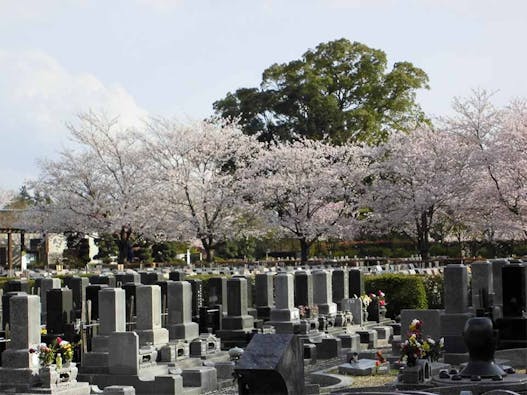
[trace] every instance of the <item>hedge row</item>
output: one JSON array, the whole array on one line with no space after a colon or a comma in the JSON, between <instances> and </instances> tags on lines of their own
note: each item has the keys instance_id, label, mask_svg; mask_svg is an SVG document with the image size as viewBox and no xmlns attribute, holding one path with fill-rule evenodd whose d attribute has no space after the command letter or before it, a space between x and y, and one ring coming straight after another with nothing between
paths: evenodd
<instances>
[{"instance_id":1,"label":"hedge row","mask_svg":"<svg viewBox=\"0 0 527 395\"><path fill-rule=\"evenodd\" d=\"M366 293L376 293L380 290L385 293L387 304L387 317L393 318L399 314L402 309L427 309L429 305L428 297L432 297L433 294L427 295L427 288L425 276L421 276L400 274L382 274L384 275L365 276L365 287ZM437 298L433 300L435 306L438 303ZM442 277L440 276L432 276L435 277Z\"/></svg>"}]
</instances>

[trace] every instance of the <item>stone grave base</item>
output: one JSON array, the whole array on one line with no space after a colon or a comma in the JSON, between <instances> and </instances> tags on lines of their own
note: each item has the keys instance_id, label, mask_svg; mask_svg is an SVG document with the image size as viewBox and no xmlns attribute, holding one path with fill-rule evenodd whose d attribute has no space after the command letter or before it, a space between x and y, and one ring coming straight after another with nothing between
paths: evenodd
<instances>
[{"instance_id":1,"label":"stone grave base","mask_svg":"<svg viewBox=\"0 0 527 395\"><path fill-rule=\"evenodd\" d=\"M84 353L83 358L82 365L80 369L82 372L97 373L104 373L108 371L109 357L108 352L92 352Z\"/></svg>"},{"instance_id":2,"label":"stone grave base","mask_svg":"<svg viewBox=\"0 0 527 395\"><path fill-rule=\"evenodd\" d=\"M164 346L169 342L169 333L167 329L163 328L155 328L157 329L145 330L135 330L139 337L139 341L140 347L149 343L155 347Z\"/></svg>"},{"instance_id":3,"label":"stone grave base","mask_svg":"<svg viewBox=\"0 0 527 395\"><path fill-rule=\"evenodd\" d=\"M271 325L275 328L275 333L289 334L293 334L295 330L295 326L299 325L299 320L295 321L269 321L265 324Z\"/></svg>"},{"instance_id":4,"label":"stone grave base","mask_svg":"<svg viewBox=\"0 0 527 395\"><path fill-rule=\"evenodd\" d=\"M186 340L191 341L199 337L199 324L192 322L177 324L168 326L170 340L175 339Z\"/></svg>"},{"instance_id":5,"label":"stone grave base","mask_svg":"<svg viewBox=\"0 0 527 395\"><path fill-rule=\"evenodd\" d=\"M216 332L216 336L221 339L221 346L222 350L229 350L230 348L237 347L245 348L249 343L253 335L253 331L241 330L221 330Z\"/></svg>"},{"instance_id":6,"label":"stone grave base","mask_svg":"<svg viewBox=\"0 0 527 395\"><path fill-rule=\"evenodd\" d=\"M79 375L86 381L101 388L114 385L129 386L133 386L136 391L136 395L155 395L159 394L174 395L186 394L187 392L183 390L183 378L179 375L169 375L165 370L165 374L153 376L149 375L142 377L131 375L121 375L99 374ZM199 388L189 389L196 391L191 393L201 394Z\"/></svg>"},{"instance_id":7,"label":"stone grave base","mask_svg":"<svg viewBox=\"0 0 527 395\"><path fill-rule=\"evenodd\" d=\"M250 315L243 315L241 316L227 316L222 319L222 330L217 332L216 334L220 337L222 337L218 335L218 332L228 331L239 330L244 330L246 331L254 329L254 317Z\"/></svg>"},{"instance_id":8,"label":"stone grave base","mask_svg":"<svg viewBox=\"0 0 527 395\"><path fill-rule=\"evenodd\" d=\"M74 381L52 384L48 387L43 387L39 375L39 369L12 369L0 368L0 394L32 394L75 395L90 395L90 384L87 382L80 382Z\"/></svg>"},{"instance_id":9,"label":"stone grave base","mask_svg":"<svg viewBox=\"0 0 527 395\"><path fill-rule=\"evenodd\" d=\"M9 368L0 368L0 390L4 390L7 388L19 388L24 391L38 383L39 384L38 369L21 368L17 369Z\"/></svg>"}]
</instances>

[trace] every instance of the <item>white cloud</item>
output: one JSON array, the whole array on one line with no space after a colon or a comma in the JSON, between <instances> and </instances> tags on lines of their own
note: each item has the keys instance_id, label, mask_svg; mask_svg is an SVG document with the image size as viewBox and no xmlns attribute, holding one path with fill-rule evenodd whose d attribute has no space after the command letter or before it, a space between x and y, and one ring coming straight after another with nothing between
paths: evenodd
<instances>
[{"instance_id":1,"label":"white cloud","mask_svg":"<svg viewBox=\"0 0 527 395\"><path fill-rule=\"evenodd\" d=\"M138 105L133 97L119 84L105 84L92 74L86 73L74 73L64 68L57 60L45 53L37 51L9 52L0 50L0 134L2 138L2 155L0 155L0 186L4 184L13 185L20 184L22 180L13 181L8 174L24 174L33 173L35 160L44 156L49 156L64 146L68 133L64 122L74 121L77 114L90 110L98 112L103 111L110 116L119 116L125 125L137 125L147 116L147 112Z\"/></svg>"}]
</instances>

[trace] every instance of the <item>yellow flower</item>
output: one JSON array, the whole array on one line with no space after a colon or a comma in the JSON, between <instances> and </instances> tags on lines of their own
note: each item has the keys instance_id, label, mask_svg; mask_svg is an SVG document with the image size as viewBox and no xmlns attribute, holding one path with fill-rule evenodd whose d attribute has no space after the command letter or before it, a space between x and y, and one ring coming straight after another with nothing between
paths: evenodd
<instances>
[{"instance_id":1,"label":"yellow flower","mask_svg":"<svg viewBox=\"0 0 527 395\"><path fill-rule=\"evenodd\" d=\"M428 342L424 342L422 346L423 350L427 352L428 351L430 350L430 346Z\"/></svg>"},{"instance_id":2,"label":"yellow flower","mask_svg":"<svg viewBox=\"0 0 527 395\"><path fill-rule=\"evenodd\" d=\"M47 330L44 326L44 328L41 328L41 335L47 335Z\"/></svg>"}]
</instances>

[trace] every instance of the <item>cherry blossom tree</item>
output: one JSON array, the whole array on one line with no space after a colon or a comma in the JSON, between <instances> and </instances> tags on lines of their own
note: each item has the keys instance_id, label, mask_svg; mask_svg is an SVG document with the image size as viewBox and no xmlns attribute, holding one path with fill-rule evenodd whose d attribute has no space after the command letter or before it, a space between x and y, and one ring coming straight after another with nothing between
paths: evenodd
<instances>
[{"instance_id":1,"label":"cherry blossom tree","mask_svg":"<svg viewBox=\"0 0 527 395\"><path fill-rule=\"evenodd\" d=\"M165 227L168 233L176 231L178 237L188 239L199 238L206 253L206 261L212 261L215 248L227 239L257 231L257 227L247 208L241 181L242 170L253 157L257 155L259 146L255 138L244 135L237 125L223 121L213 122L203 121L184 124L165 119L155 119L150 122L147 136L143 138L152 166L152 177L162 188L157 197L160 206L165 207L167 214L165 218Z\"/></svg>"},{"instance_id":2,"label":"cherry blossom tree","mask_svg":"<svg viewBox=\"0 0 527 395\"><path fill-rule=\"evenodd\" d=\"M440 217L450 217L457 212L465 195L470 188L470 167L467 158L466 145L461 144L456 135L445 131L435 130L429 127L423 127L408 134L394 134L386 144L370 149L371 161L370 169L372 178L369 193L369 205L372 209L370 223L380 231L397 230L414 239L419 253L423 259L429 259L430 233L435 221Z\"/></svg>"},{"instance_id":3,"label":"cherry blossom tree","mask_svg":"<svg viewBox=\"0 0 527 395\"><path fill-rule=\"evenodd\" d=\"M14 198L15 197L15 193L13 191L9 190L0 189L0 209L2 209L6 207Z\"/></svg>"},{"instance_id":4,"label":"cherry blossom tree","mask_svg":"<svg viewBox=\"0 0 527 395\"><path fill-rule=\"evenodd\" d=\"M496 108L492 102L492 94L484 90L475 90L470 98L454 100L455 115L442 120L448 129L456 133L471 147L474 173L478 175L478 183L472 192L482 212L477 217L486 219L480 225L483 231L493 235L497 232L499 237L513 237L519 233L527 236L527 105L526 100L514 100L504 108Z\"/></svg>"},{"instance_id":5,"label":"cherry blossom tree","mask_svg":"<svg viewBox=\"0 0 527 395\"><path fill-rule=\"evenodd\" d=\"M302 139L291 143L279 143L261 152L258 158L246 169L245 180L248 198L251 203L262 210L269 225L280 230L283 235L298 239L301 251L301 261L307 261L309 248L319 238L332 236L341 237L350 235L358 209L365 166L358 148L349 146L333 146L321 141Z\"/></svg>"},{"instance_id":6,"label":"cherry blossom tree","mask_svg":"<svg viewBox=\"0 0 527 395\"><path fill-rule=\"evenodd\" d=\"M41 175L31 185L35 192L46 198L29 211L33 225L47 231L92 233L97 232L117 233L119 237L119 259L122 263L128 259L130 238L133 232L140 234L155 233L161 213L152 209L150 203L157 187L152 182L144 156L143 147L130 129L122 127L117 119L112 119L90 112L79 116L78 125L69 124L73 145L63 150L57 160L44 160L40 162Z\"/></svg>"}]
</instances>

